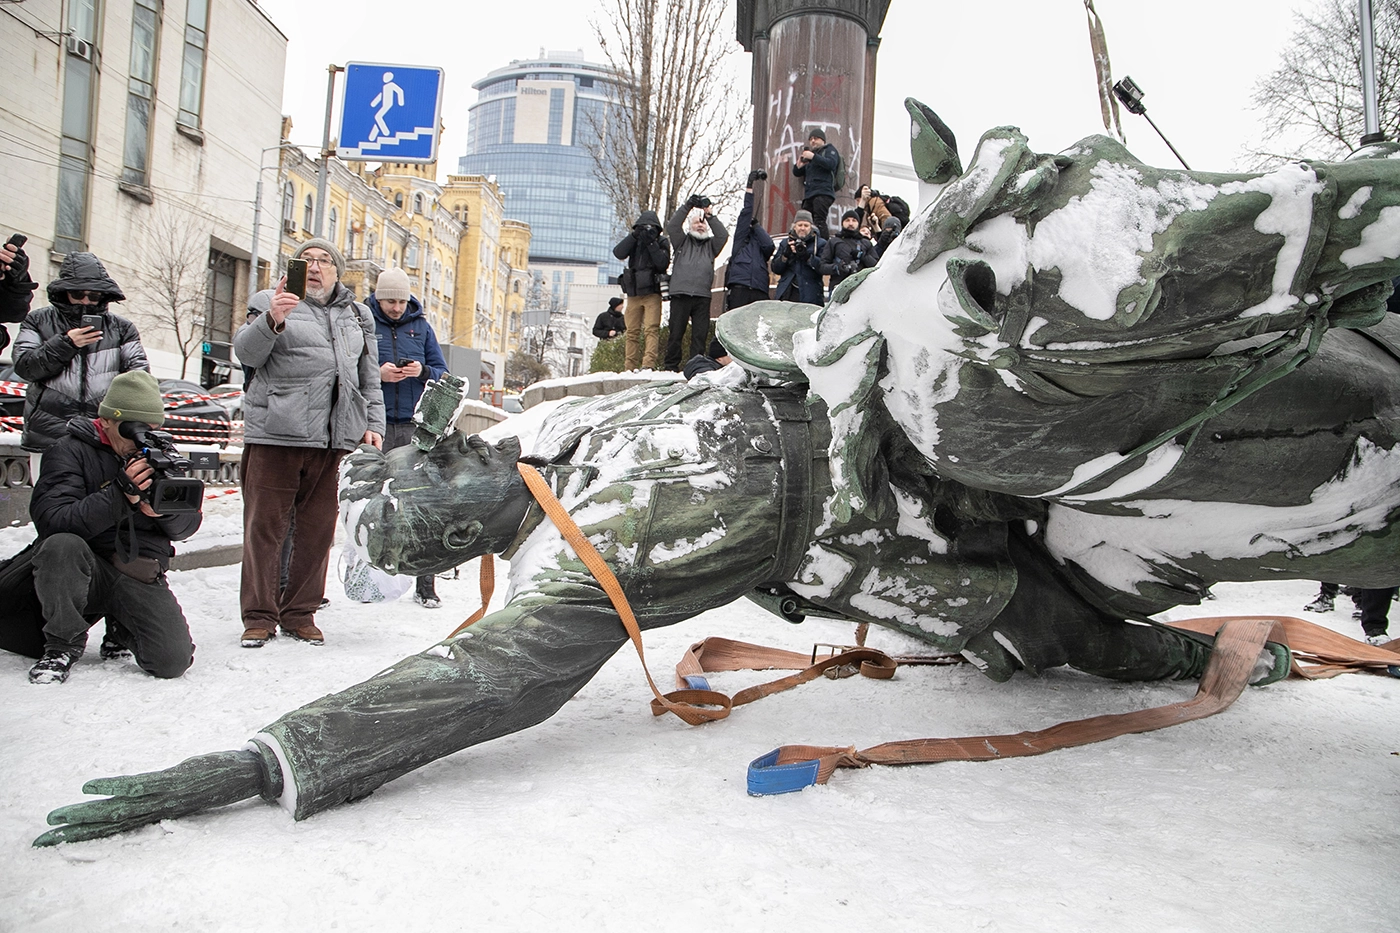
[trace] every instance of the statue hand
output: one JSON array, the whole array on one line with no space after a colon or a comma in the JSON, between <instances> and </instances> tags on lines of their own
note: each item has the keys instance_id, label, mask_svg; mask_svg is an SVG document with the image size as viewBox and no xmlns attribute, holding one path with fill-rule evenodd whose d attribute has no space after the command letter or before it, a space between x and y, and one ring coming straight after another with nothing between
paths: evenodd
<instances>
[{"instance_id":1,"label":"statue hand","mask_svg":"<svg viewBox=\"0 0 1400 933\"><path fill-rule=\"evenodd\" d=\"M84 785L83 793L111 795L106 799L73 804L56 809L49 814L46 822L56 827L33 840L35 847L90 840L124 832L149 824L237 802L265 792L271 797L280 792L281 774L265 776L262 759L250 750L215 752L191 758L174 767L144 774L95 779Z\"/></svg>"}]
</instances>

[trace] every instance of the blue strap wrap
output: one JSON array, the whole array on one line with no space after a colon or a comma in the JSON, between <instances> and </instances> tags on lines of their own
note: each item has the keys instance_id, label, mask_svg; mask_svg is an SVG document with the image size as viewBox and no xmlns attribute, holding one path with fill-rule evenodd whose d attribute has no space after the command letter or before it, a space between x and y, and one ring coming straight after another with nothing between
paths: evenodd
<instances>
[{"instance_id":1,"label":"blue strap wrap","mask_svg":"<svg viewBox=\"0 0 1400 933\"><path fill-rule=\"evenodd\" d=\"M748 794L754 796L773 795L800 791L816 783L819 765L816 759L780 765L776 764L780 750L776 749L751 762L748 769L747 784Z\"/></svg>"},{"instance_id":2,"label":"blue strap wrap","mask_svg":"<svg viewBox=\"0 0 1400 933\"><path fill-rule=\"evenodd\" d=\"M684 679L689 689L698 690L711 691L707 678L701 675L685 675Z\"/></svg>"}]
</instances>

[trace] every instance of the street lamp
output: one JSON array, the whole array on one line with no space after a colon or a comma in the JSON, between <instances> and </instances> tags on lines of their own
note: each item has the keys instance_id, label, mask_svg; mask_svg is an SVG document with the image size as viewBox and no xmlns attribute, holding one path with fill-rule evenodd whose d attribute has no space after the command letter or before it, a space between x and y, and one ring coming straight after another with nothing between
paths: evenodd
<instances>
[{"instance_id":1,"label":"street lamp","mask_svg":"<svg viewBox=\"0 0 1400 933\"><path fill-rule=\"evenodd\" d=\"M263 192L263 173L270 169L278 168L280 164L280 155L278 162L271 166L262 166L262 158L270 151L308 148L304 145L285 142L276 146L263 148L260 153L260 165L256 188L254 215L252 226L252 241L250 253L250 268L251 284L255 287L258 283L258 263L261 213ZM250 293L259 290L254 287L250 289Z\"/></svg>"},{"instance_id":2,"label":"street lamp","mask_svg":"<svg viewBox=\"0 0 1400 933\"><path fill-rule=\"evenodd\" d=\"M1118 100L1132 113L1143 116L1185 168L1190 172L1190 167L1167 138L1146 113L1146 106L1142 103L1143 91L1130 77L1125 75L1123 79L1113 85L1113 91Z\"/></svg>"}]
</instances>

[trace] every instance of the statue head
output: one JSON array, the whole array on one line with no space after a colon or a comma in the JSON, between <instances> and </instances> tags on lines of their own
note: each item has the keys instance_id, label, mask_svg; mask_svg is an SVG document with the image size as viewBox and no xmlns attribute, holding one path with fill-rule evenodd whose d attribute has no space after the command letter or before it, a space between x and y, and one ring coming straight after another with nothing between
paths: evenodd
<instances>
[{"instance_id":1,"label":"statue head","mask_svg":"<svg viewBox=\"0 0 1400 933\"><path fill-rule=\"evenodd\" d=\"M509 436L494 446L476 434L447 436L429 452L410 444L385 453L363 445L342 462L340 488L341 517L352 540L372 564L388 572L418 575L443 571L476 557L505 549L514 538L531 500L515 465L520 455L520 440Z\"/></svg>"}]
</instances>

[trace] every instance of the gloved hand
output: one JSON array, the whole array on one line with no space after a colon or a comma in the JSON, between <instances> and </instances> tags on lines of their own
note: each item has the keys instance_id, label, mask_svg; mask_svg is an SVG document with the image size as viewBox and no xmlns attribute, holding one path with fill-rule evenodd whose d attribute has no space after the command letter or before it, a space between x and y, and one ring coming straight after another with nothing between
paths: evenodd
<instances>
[{"instance_id":1,"label":"gloved hand","mask_svg":"<svg viewBox=\"0 0 1400 933\"><path fill-rule=\"evenodd\" d=\"M748 175L746 181L746 187L752 187L755 181L766 180L768 176L766 170L761 168L751 171Z\"/></svg>"},{"instance_id":2,"label":"gloved hand","mask_svg":"<svg viewBox=\"0 0 1400 933\"><path fill-rule=\"evenodd\" d=\"M262 757L246 749L212 753L191 758L172 768L143 774L96 779L84 785L84 793L109 795L109 799L79 803L58 808L49 814L46 822L56 827L33 840L34 847L94 839L132 830L148 824L222 806L262 794L270 799L280 795L282 788L282 773L266 774Z\"/></svg>"}]
</instances>

